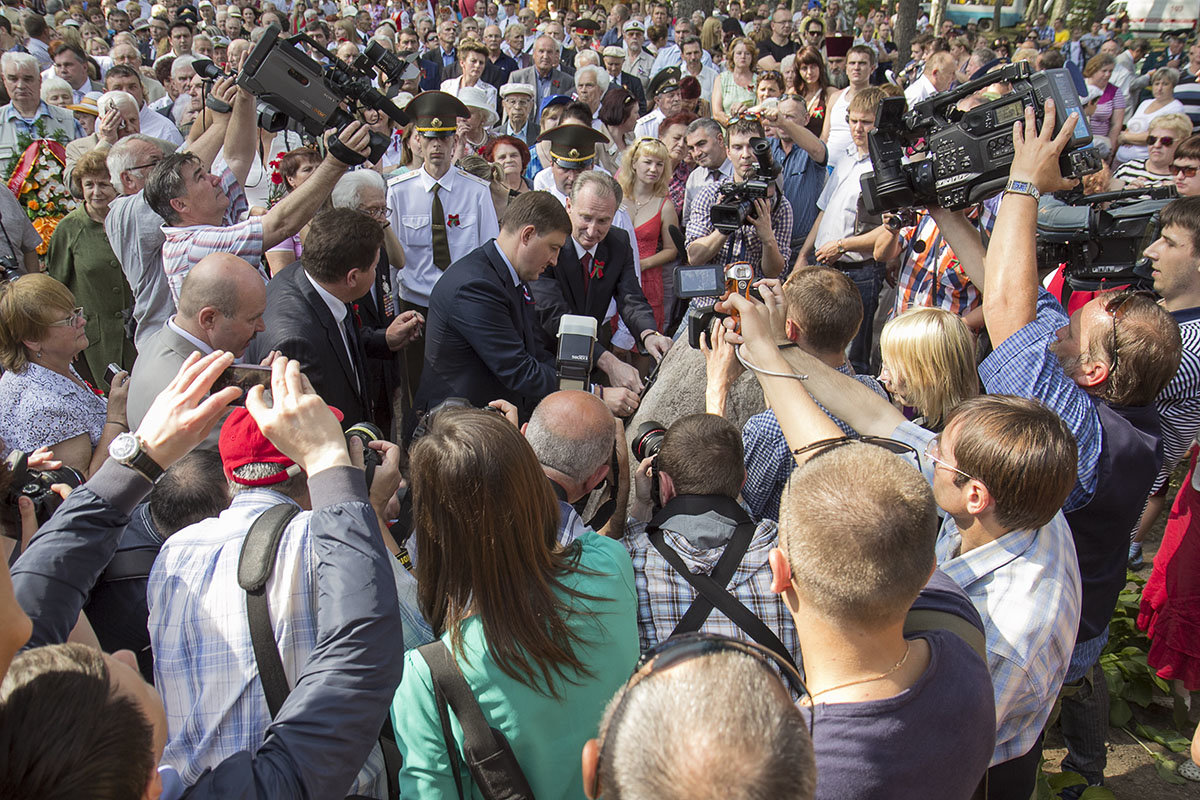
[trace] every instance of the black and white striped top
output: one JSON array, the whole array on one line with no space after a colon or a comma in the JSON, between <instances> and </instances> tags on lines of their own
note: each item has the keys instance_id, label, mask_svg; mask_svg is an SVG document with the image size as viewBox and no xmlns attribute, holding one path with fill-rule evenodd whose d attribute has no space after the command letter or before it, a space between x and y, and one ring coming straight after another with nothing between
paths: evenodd
<instances>
[{"instance_id":1,"label":"black and white striped top","mask_svg":"<svg viewBox=\"0 0 1200 800\"><path fill-rule=\"evenodd\" d=\"M1152 491L1158 491L1167 481L1178 462L1188 450L1200 431L1200 307L1171 312L1180 324L1182 343L1182 356L1178 371L1158 397L1156 402L1160 413L1163 437L1164 461Z\"/></svg>"}]
</instances>

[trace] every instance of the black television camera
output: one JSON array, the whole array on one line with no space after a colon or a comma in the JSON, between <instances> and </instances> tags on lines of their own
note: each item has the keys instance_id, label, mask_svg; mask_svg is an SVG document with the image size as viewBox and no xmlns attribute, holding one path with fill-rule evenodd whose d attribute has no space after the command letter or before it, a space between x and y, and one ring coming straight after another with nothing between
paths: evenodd
<instances>
[{"instance_id":1,"label":"black television camera","mask_svg":"<svg viewBox=\"0 0 1200 800\"><path fill-rule=\"evenodd\" d=\"M376 42L348 66L332 56L324 68L296 46L302 41L324 52L318 43L303 33L281 39L279 26L271 25L250 54L238 78L238 84L259 98L259 126L268 131L279 131L285 128L290 117L314 137L329 129L342 130L354 120L354 113L359 105L380 111L399 125L408 124L408 116L373 86L374 68L380 68L392 83L399 83L407 66ZM365 159L334 138L328 148L338 159L352 166L360 165ZM377 161L391 144L388 138L372 131L370 135L370 161Z\"/></svg>"},{"instance_id":2,"label":"black television camera","mask_svg":"<svg viewBox=\"0 0 1200 800\"><path fill-rule=\"evenodd\" d=\"M726 182L721 185L721 201L711 207L710 216L714 228L719 231L728 235L734 234L744 224L753 219L754 211L753 202L757 199L767 200L770 183L778 176L780 170L771 157L769 140L759 137L753 137L750 141L752 150L758 161L755 177L741 182Z\"/></svg>"},{"instance_id":3,"label":"black television camera","mask_svg":"<svg viewBox=\"0 0 1200 800\"><path fill-rule=\"evenodd\" d=\"M868 143L874 171L861 176L865 209L873 215L909 206L938 206L952 210L965 208L999 193L1007 182L1013 157L1012 128L1015 121L1023 120L1026 106L1034 106L1038 127L1043 123L1045 100L1053 99L1056 107L1055 135L1071 112L1079 113L1071 139L1059 159L1063 176L1074 179L1100 170L1101 162L1082 111L1076 81L1068 69L1052 69L1034 73L1027 62L1018 62L926 99L907 111L903 96L882 99ZM1014 91L964 112L957 109L957 102L996 82L1010 82ZM905 149L918 147L924 138L925 159L905 162Z\"/></svg>"},{"instance_id":4,"label":"black television camera","mask_svg":"<svg viewBox=\"0 0 1200 800\"><path fill-rule=\"evenodd\" d=\"M1124 285L1149 289L1153 283L1149 263L1143 252L1160 235L1159 213L1176 195L1175 186L1158 186L1091 195L1072 194L1063 199L1051 196L1042 199L1038 209L1037 256L1039 269L1054 269L1065 263L1064 277L1072 290L1093 291Z\"/></svg>"},{"instance_id":5,"label":"black television camera","mask_svg":"<svg viewBox=\"0 0 1200 800\"><path fill-rule=\"evenodd\" d=\"M55 484L65 484L74 489L83 484L86 479L78 470L65 466L52 470L38 470L29 468L28 461L29 453L14 451L5 462L4 466L10 474L6 502L9 518L19 520L18 501L21 496L27 497L33 502L35 513L39 526L44 524L64 501L51 487Z\"/></svg>"}]
</instances>

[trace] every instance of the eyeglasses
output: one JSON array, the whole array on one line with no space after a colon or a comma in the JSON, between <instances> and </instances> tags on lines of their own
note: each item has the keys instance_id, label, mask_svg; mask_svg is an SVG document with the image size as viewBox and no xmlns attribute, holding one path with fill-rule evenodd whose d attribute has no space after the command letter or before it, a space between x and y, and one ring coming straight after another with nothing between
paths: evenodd
<instances>
[{"instance_id":1,"label":"eyeglasses","mask_svg":"<svg viewBox=\"0 0 1200 800\"><path fill-rule=\"evenodd\" d=\"M1127 306L1134 298L1139 297L1154 298L1151 293L1144 291L1127 291L1123 292L1115 292L1104 302L1104 310L1112 316L1111 347L1111 364L1109 368L1109 374L1110 378L1117 370L1119 358L1118 354L1119 342L1117 335L1117 322L1124 317L1127 312Z\"/></svg>"},{"instance_id":2,"label":"eyeglasses","mask_svg":"<svg viewBox=\"0 0 1200 800\"><path fill-rule=\"evenodd\" d=\"M68 318L47 323L48 327L76 327L79 322L86 320L84 307L76 307Z\"/></svg>"},{"instance_id":3,"label":"eyeglasses","mask_svg":"<svg viewBox=\"0 0 1200 800\"><path fill-rule=\"evenodd\" d=\"M611 731L618 728L631 690L638 684L651 676L693 659L726 652L738 653L752 657L773 672L776 666L782 671L801 697L811 697L797 668L771 650L759 644L701 632L691 632L672 636L649 649L640 657L633 674L621 690L620 697L605 727L601 730L597 766L605 764L605 746ZM601 770L597 769L593 796L600 796L599 777ZM810 740L813 735L814 713L809 713Z\"/></svg>"},{"instance_id":4,"label":"eyeglasses","mask_svg":"<svg viewBox=\"0 0 1200 800\"><path fill-rule=\"evenodd\" d=\"M819 440L804 447L793 450L793 456L799 456L809 454L810 461L843 445L859 443L881 447L895 454L917 456L917 451L913 446L901 441L885 437L872 436L856 437L845 436Z\"/></svg>"},{"instance_id":5,"label":"eyeglasses","mask_svg":"<svg viewBox=\"0 0 1200 800\"><path fill-rule=\"evenodd\" d=\"M809 36L819 36L823 33L822 29L814 28L809 29L804 32Z\"/></svg>"},{"instance_id":6,"label":"eyeglasses","mask_svg":"<svg viewBox=\"0 0 1200 800\"><path fill-rule=\"evenodd\" d=\"M391 209L387 207L368 207L360 206L356 209L360 212L377 219L383 219L389 216L391 212Z\"/></svg>"},{"instance_id":7,"label":"eyeglasses","mask_svg":"<svg viewBox=\"0 0 1200 800\"><path fill-rule=\"evenodd\" d=\"M1186 178L1194 178L1200 170L1200 167L1196 166L1185 166L1172 163L1171 168L1172 173L1176 175L1182 175Z\"/></svg>"},{"instance_id":8,"label":"eyeglasses","mask_svg":"<svg viewBox=\"0 0 1200 800\"><path fill-rule=\"evenodd\" d=\"M941 456L940 449L940 434L929 441L924 451L924 456L930 461L956 473L970 480L980 480L944 460Z\"/></svg>"},{"instance_id":9,"label":"eyeglasses","mask_svg":"<svg viewBox=\"0 0 1200 800\"><path fill-rule=\"evenodd\" d=\"M144 164L131 167L126 171L134 171L143 169L150 168L157 166L160 161L155 161Z\"/></svg>"},{"instance_id":10,"label":"eyeglasses","mask_svg":"<svg viewBox=\"0 0 1200 800\"><path fill-rule=\"evenodd\" d=\"M1171 146L1175 141L1175 137L1171 136L1161 136L1147 135L1147 145L1152 146L1159 144L1165 147Z\"/></svg>"}]
</instances>

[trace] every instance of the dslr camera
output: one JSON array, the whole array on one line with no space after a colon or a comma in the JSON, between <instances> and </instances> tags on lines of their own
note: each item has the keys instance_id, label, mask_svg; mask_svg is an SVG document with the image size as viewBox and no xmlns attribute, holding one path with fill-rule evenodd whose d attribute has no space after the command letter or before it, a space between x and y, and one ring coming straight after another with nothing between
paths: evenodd
<instances>
[{"instance_id":1,"label":"dslr camera","mask_svg":"<svg viewBox=\"0 0 1200 800\"><path fill-rule=\"evenodd\" d=\"M16 258L11 255L0 256L0 284L11 283L24 274L23 270L19 268Z\"/></svg>"},{"instance_id":2,"label":"dslr camera","mask_svg":"<svg viewBox=\"0 0 1200 800\"><path fill-rule=\"evenodd\" d=\"M741 182L724 182L721 186L721 201L711 207L710 216L714 228L727 235L732 235L754 218L754 201L758 199L767 200L769 187L778 175L780 171L771 157L769 140L759 137L753 137L750 141L752 150L757 160L754 177Z\"/></svg>"},{"instance_id":3,"label":"dslr camera","mask_svg":"<svg viewBox=\"0 0 1200 800\"><path fill-rule=\"evenodd\" d=\"M1039 203L1037 237L1037 254L1039 269L1055 269L1065 264L1064 277L1071 290L1096 291L1123 285L1148 289L1153 285L1150 261L1143 255L1144 251L1160 235L1159 212L1177 195L1174 185L1125 190L1085 196L1074 192L1062 199L1054 196L1046 197Z\"/></svg>"},{"instance_id":4,"label":"dslr camera","mask_svg":"<svg viewBox=\"0 0 1200 800\"><path fill-rule=\"evenodd\" d=\"M736 293L749 298L753 289L754 273L752 265L747 262L734 262L725 267L720 265L682 266L676 267L676 278L677 296L683 299L719 297L723 300ZM714 321L729 315L715 311L715 301L702 306L689 306L686 316L689 343L692 348L699 349L703 338L708 335Z\"/></svg>"},{"instance_id":5,"label":"dslr camera","mask_svg":"<svg viewBox=\"0 0 1200 800\"><path fill-rule=\"evenodd\" d=\"M1043 122L1045 100L1055 101L1056 118L1054 131L1057 136L1071 111L1079 114L1069 142L1059 159L1063 177L1076 178L1098 171L1103 166L1083 114L1075 76L1066 68L1034 72L1028 63L1019 61L948 91L936 94L907 110L904 97L882 99L868 143L874 171L861 176L865 210L873 215L911 206L938 206L950 210L963 209L999 193L1006 185L1013 157L1012 126L1023 119L1027 105L1034 108L1039 129ZM956 108L959 101L996 82L1010 83L1014 91L964 112ZM905 149L924 150L924 159L905 161Z\"/></svg>"},{"instance_id":6,"label":"dslr camera","mask_svg":"<svg viewBox=\"0 0 1200 800\"><path fill-rule=\"evenodd\" d=\"M374 68L380 69L393 84L399 84L408 65L375 42L351 64L347 65L332 56L324 67L296 46L303 42L323 52L328 52L304 33L282 39L279 26L271 24L250 54L238 78L238 84L259 99L259 127L272 132L283 130L291 119L315 138L330 128L339 132L352 122L359 106L379 110L401 127L409 122L408 116L373 86ZM366 160L334 138L328 148L341 161L355 167ZM387 137L371 132L369 161L376 162L391 144Z\"/></svg>"},{"instance_id":7,"label":"dslr camera","mask_svg":"<svg viewBox=\"0 0 1200 800\"><path fill-rule=\"evenodd\" d=\"M85 477L76 469L64 466L53 470L41 470L31 469L28 465L29 453L14 451L3 464L11 477L8 487L6 503L11 518L19 519L18 501L22 496L27 497L33 502L35 513L39 526L45 524L62 503L62 498L50 488L55 484L65 484L74 489L85 483Z\"/></svg>"}]
</instances>

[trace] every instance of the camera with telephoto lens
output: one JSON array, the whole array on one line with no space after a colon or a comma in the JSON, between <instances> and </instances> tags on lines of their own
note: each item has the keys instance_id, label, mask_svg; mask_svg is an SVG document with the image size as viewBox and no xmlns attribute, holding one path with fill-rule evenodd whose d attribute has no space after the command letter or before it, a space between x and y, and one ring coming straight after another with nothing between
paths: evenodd
<instances>
[{"instance_id":1,"label":"camera with telephoto lens","mask_svg":"<svg viewBox=\"0 0 1200 800\"><path fill-rule=\"evenodd\" d=\"M397 84L405 69L405 64L376 43L348 65L331 56L328 66L322 66L296 46L303 41L322 53L328 51L304 33L282 39L279 27L272 23L249 55L238 78L238 84L259 99L259 126L270 132L277 132L287 127L289 119L297 123L311 135L318 136L330 129L340 132L352 122L359 106L378 110L400 126L408 124L409 117L373 85L374 67L381 70ZM370 132L370 155L365 159L336 139L330 141L329 150L336 158L351 166L378 161L391 143L388 137Z\"/></svg>"},{"instance_id":2,"label":"camera with telephoto lens","mask_svg":"<svg viewBox=\"0 0 1200 800\"><path fill-rule=\"evenodd\" d=\"M1160 236L1159 212L1177 196L1174 185L1123 190L1086 196L1075 192L1063 197L1045 196L1038 205L1037 256L1039 269L1054 269L1064 264L1064 278L1072 290L1094 291L1126 285L1141 289L1153 287L1152 268L1143 251Z\"/></svg>"},{"instance_id":3,"label":"camera with telephoto lens","mask_svg":"<svg viewBox=\"0 0 1200 800\"><path fill-rule=\"evenodd\" d=\"M635 458L639 463L649 457L657 456L661 448L666 431L666 426L656 421L645 421L638 425L631 443L631 449Z\"/></svg>"},{"instance_id":4,"label":"camera with telephoto lens","mask_svg":"<svg viewBox=\"0 0 1200 800\"><path fill-rule=\"evenodd\" d=\"M873 215L911 206L938 206L950 210L963 209L1001 192L1007 183L1014 152L1012 129L1015 122L1023 120L1026 107L1033 106L1039 130L1043 124L1045 100L1052 99L1055 104L1054 134L1058 135L1070 112L1079 114L1072 135L1058 161L1063 177L1076 178L1099 171L1102 165L1080 105L1078 70L1063 68L1033 72L1028 62L1017 62L919 102L907 111L904 97L889 97L880 101L874 130L868 136L872 170L861 177L865 210ZM996 82L1010 83L1014 91L966 111L957 109L959 101ZM908 148L924 150L925 159L905 161Z\"/></svg>"},{"instance_id":5,"label":"camera with telephoto lens","mask_svg":"<svg viewBox=\"0 0 1200 800\"><path fill-rule=\"evenodd\" d=\"M759 137L752 137L749 143L758 162L755 166L755 176L745 181L721 183L721 201L711 207L710 218L715 229L727 235L733 235L744 224L750 223L754 218L754 201L758 199L768 200L768 189L780 171L771 156L769 140Z\"/></svg>"},{"instance_id":6,"label":"camera with telephoto lens","mask_svg":"<svg viewBox=\"0 0 1200 800\"><path fill-rule=\"evenodd\" d=\"M371 485L375 469L382 464L382 457L379 452L369 447L370 442L382 440L385 438L381 428L370 422L359 422L346 429L344 434L349 448L355 448L362 454L367 486Z\"/></svg>"},{"instance_id":7,"label":"camera with telephoto lens","mask_svg":"<svg viewBox=\"0 0 1200 800\"><path fill-rule=\"evenodd\" d=\"M28 497L33 503L35 513L39 526L45 523L62 503L62 498L50 488L55 484L65 484L74 489L83 484L86 479L78 470L66 466L51 470L41 470L33 469L28 466L29 453L14 451L4 463L11 476L6 504L19 520L18 502L20 497Z\"/></svg>"}]
</instances>

